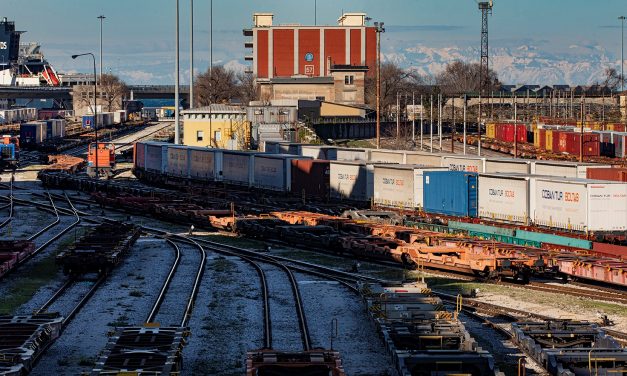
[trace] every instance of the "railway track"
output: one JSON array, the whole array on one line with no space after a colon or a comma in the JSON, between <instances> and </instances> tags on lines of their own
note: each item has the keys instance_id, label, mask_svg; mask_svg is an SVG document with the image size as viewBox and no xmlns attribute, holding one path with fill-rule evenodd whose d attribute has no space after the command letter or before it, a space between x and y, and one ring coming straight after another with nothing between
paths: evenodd
<instances>
[{"instance_id":1,"label":"railway track","mask_svg":"<svg viewBox=\"0 0 627 376\"><path fill-rule=\"evenodd\" d=\"M6 226L12 221L13 217L14 205L13 184L13 179L11 179L11 182L8 188L10 190L8 198L9 203L7 205L9 209L9 214L7 218L1 222L0 223L0 229Z\"/></svg>"}]
</instances>

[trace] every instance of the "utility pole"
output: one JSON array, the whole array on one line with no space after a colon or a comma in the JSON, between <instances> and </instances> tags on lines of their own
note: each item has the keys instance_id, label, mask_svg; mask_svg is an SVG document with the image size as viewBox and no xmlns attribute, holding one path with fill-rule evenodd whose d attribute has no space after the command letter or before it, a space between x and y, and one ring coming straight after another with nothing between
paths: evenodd
<instances>
[{"instance_id":1,"label":"utility pole","mask_svg":"<svg viewBox=\"0 0 627 376\"><path fill-rule=\"evenodd\" d=\"M101 15L97 17L100 21L100 67L99 78L100 82L102 80L103 62L103 21L106 17L103 15Z\"/></svg>"},{"instance_id":2,"label":"utility pole","mask_svg":"<svg viewBox=\"0 0 627 376\"><path fill-rule=\"evenodd\" d=\"M518 152L517 153L518 147L518 140L517 129L518 131L517 122L517 99L515 94L514 96L514 158L517 158Z\"/></svg>"},{"instance_id":3,"label":"utility pole","mask_svg":"<svg viewBox=\"0 0 627 376\"><path fill-rule=\"evenodd\" d=\"M584 136L584 132L583 132L585 124L585 118L584 109L585 105L584 102L585 100L582 94L581 103L581 118L580 139L580 149L579 162L583 162L583 153L584 141L583 143Z\"/></svg>"},{"instance_id":4,"label":"utility pole","mask_svg":"<svg viewBox=\"0 0 627 376\"><path fill-rule=\"evenodd\" d=\"M442 98L442 94L439 94L438 99L438 126L439 146L439 151L442 152Z\"/></svg>"},{"instance_id":5,"label":"utility pole","mask_svg":"<svg viewBox=\"0 0 627 376\"><path fill-rule=\"evenodd\" d=\"M420 142L421 152L423 149L423 113L424 109L423 104L423 95L421 95L420 98L420 103L421 109L420 116L420 125L421 129L420 130Z\"/></svg>"},{"instance_id":6,"label":"utility pole","mask_svg":"<svg viewBox=\"0 0 627 376\"><path fill-rule=\"evenodd\" d=\"M465 93L464 96L463 117L463 154L466 155L466 145L467 141L466 137L467 133L467 120L466 116L467 112L467 96Z\"/></svg>"},{"instance_id":7,"label":"utility pole","mask_svg":"<svg viewBox=\"0 0 627 376\"><path fill-rule=\"evenodd\" d=\"M180 94L179 89L179 0L176 0L175 28L176 29L175 34L175 88L175 139L174 144L180 144L180 137L179 108L180 99L179 98Z\"/></svg>"},{"instance_id":8,"label":"utility pole","mask_svg":"<svg viewBox=\"0 0 627 376\"><path fill-rule=\"evenodd\" d=\"M416 93L412 92L412 142L416 143L415 142L415 94Z\"/></svg>"},{"instance_id":9,"label":"utility pole","mask_svg":"<svg viewBox=\"0 0 627 376\"><path fill-rule=\"evenodd\" d=\"M621 16L617 18L622 21L621 22L621 91L624 91L624 80L625 82L624 75L624 22L626 18L625 16Z\"/></svg>"},{"instance_id":10,"label":"utility pole","mask_svg":"<svg viewBox=\"0 0 627 376\"><path fill-rule=\"evenodd\" d=\"M454 148L455 128L455 96L453 96L452 99L452 118L451 137L451 153L455 153Z\"/></svg>"},{"instance_id":11,"label":"utility pole","mask_svg":"<svg viewBox=\"0 0 627 376\"><path fill-rule=\"evenodd\" d=\"M481 93L479 96L479 105L478 124L478 128L477 126L478 132L478 147L477 152L479 157L481 154L481 120L482 116L481 109Z\"/></svg>"},{"instance_id":12,"label":"utility pole","mask_svg":"<svg viewBox=\"0 0 627 376\"><path fill-rule=\"evenodd\" d=\"M194 1L190 0L190 7L191 5L190 14L190 69L189 92L189 105L190 109L193 108L194 95L193 91L194 79L194 40L193 36L194 34L193 25L194 19L193 15L194 5Z\"/></svg>"},{"instance_id":13,"label":"utility pole","mask_svg":"<svg viewBox=\"0 0 627 376\"><path fill-rule=\"evenodd\" d=\"M482 14L481 43L480 75L480 94L487 94L489 79L489 68L488 45L489 36L488 35L488 15L492 14L493 1L491 0L488 2L479 2L478 7Z\"/></svg>"},{"instance_id":14,"label":"utility pole","mask_svg":"<svg viewBox=\"0 0 627 376\"><path fill-rule=\"evenodd\" d=\"M396 97L397 101L396 106L396 131L397 145L400 144L400 94L398 91Z\"/></svg>"},{"instance_id":15,"label":"utility pole","mask_svg":"<svg viewBox=\"0 0 627 376\"><path fill-rule=\"evenodd\" d=\"M430 153L433 153L433 95L431 95L430 98Z\"/></svg>"},{"instance_id":16,"label":"utility pole","mask_svg":"<svg viewBox=\"0 0 627 376\"><path fill-rule=\"evenodd\" d=\"M377 37L376 66L377 64L376 73L376 146L378 150L380 147L380 118L381 106L380 102L381 90L381 74L380 49L380 45L381 33L385 32L384 26L384 22L374 22L375 29Z\"/></svg>"}]
</instances>

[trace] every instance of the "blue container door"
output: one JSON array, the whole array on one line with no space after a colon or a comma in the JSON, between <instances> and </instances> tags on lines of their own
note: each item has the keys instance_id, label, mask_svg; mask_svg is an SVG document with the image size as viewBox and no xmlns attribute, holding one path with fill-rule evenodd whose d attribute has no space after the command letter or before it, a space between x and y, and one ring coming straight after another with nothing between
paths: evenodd
<instances>
[{"instance_id":1,"label":"blue container door","mask_svg":"<svg viewBox=\"0 0 627 376\"><path fill-rule=\"evenodd\" d=\"M468 209L468 216L473 217L477 217L478 213L478 180L477 175L467 175Z\"/></svg>"}]
</instances>

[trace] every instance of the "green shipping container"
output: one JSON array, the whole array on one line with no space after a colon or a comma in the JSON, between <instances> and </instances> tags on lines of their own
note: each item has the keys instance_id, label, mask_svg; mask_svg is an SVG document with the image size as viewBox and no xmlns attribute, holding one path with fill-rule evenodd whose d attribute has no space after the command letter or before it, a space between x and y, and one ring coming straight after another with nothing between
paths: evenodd
<instances>
[{"instance_id":1,"label":"green shipping container","mask_svg":"<svg viewBox=\"0 0 627 376\"><path fill-rule=\"evenodd\" d=\"M546 243L565 246L583 249L592 249L592 242L587 240L582 239L574 238L551 234L537 232L533 232L522 230L516 230L516 238L535 241L542 243Z\"/></svg>"}]
</instances>

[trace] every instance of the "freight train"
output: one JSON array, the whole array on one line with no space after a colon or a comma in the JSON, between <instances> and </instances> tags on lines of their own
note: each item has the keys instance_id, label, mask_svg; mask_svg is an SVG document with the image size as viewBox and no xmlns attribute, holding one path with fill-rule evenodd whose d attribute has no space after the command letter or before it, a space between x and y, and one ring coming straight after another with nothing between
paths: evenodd
<instances>
[{"instance_id":1,"label":"freight train","mask_svg":"<svg viewBox=\"0 0 627 376\"><path fill-rule=\"evenodd\" d=\"M621 182L586 180L587 171L597 168L610 167L602 164L495 158L404 151L333 148L311 145L285 144L278 150L266 142L268 153L214 149L174 145L165 143L141 142L135 145L135 172L138 177L156 181L172 180L218 182L299 195L366 202L373 202L377 205L437 215L446 215L546 228L581 233L618 233L624 235L627 231L627 210L620 211L616 208L627 208L627 184ZM309 155L334 157L338 160L318 160ZM284 151L295 154L275 154Z\"/></svg>"}]
</instances>

